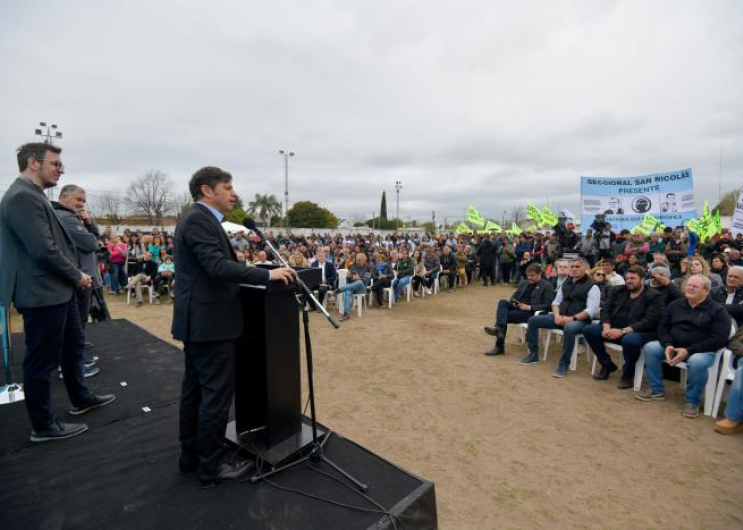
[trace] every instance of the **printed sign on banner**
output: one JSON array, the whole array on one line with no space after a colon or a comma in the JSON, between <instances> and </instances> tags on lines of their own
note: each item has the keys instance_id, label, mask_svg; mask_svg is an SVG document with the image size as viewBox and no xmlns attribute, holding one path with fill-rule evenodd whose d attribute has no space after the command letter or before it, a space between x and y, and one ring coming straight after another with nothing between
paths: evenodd
<instances>
[{"instance_id":1,"label":"printed sign on banner","mask_svg":"<svg viewBox=\"0 0 743 530\"><path fill-rule=\"evenodd\" d=\"M684 221L695 216L692 169L686 169L672 172L630 177L581 177L581 201L582 205L581 220L583 227L590 226L597 214L604 214L615 232L625 229L630 230L641 223L646 214L651 214L665 225L673 227L682 225Z\"/></svg>"},{"instance_id":2,"label":"printed sign on banner","mask_svg":"<svg viewBox=\"0 0 743 530\"><path fill-rule=\"evenodd\" d=\"M743 185L741 191L738 197L735 210L733 216L731 226L731 232L734 237L739 233L743 233Z\"/></svg>"}]
</instances>

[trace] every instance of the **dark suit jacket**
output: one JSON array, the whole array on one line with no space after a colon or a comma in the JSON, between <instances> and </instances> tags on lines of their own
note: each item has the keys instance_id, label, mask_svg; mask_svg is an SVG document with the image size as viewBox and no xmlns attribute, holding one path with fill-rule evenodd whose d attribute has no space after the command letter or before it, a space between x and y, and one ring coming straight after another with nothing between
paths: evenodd
<instances>
[{"instance_id":1,"label":"dark suit jacket","mask_svg":"<svg viewBox=\"0 0 743 530\"><path fill-rule=\"evenodd\" d=\"M181 218L175 233L175 254L174 259L177 269L177 279L175 283L175 301L172 328L173 338L187 342L207 342L233 340L239 337L243 328L243 314L239 291L239 284L268 285L270 274L267 270L249 266L237 261L235 254L224 230L213 214L204 206L197 203Z\"/></svg>"},{"instance_id":2,"label":"dark suit jacket","mask_svg":"<svg viewBox=\"0 0 743 530\"><path fill-rule=\"evenodd\" d=\"M732 304L726 304L727 294L727 287L723 286L713 289L711 295L711 299L723 305L739 327L743 321L743 288L738 289L735 293Z\"/></svg>"},{"instance_id":3,"label":"dark suit jacket","mask_svg":"<svg viewBox=\"0 0 743 530\"><path fill-rule=\"evenodd\" d=\"M13 301L18 308L44 307L69 302L83 273L78 269L78 258L74 242L40 188L26 179L19 177L11 185L0 203L0 299L7 308Z\"/></svg>"},{"instance_id":4,"label":"dark suit jacket","mask_svg":"<svg viewBox=\"0 0 743 530\"><path fill-rule=\"evenodd\" d=\"M663 315L665 298L663 294L654 289L645 288L639 300L635 305L629 315L629 326L636 332L642 333L646 341L656 339L658 326ZM630 294L625 285L607 287L606 296L602 299L601 308L601 322L611 324L612 320L629 298Z\"/></svg>"},{"instance_id":5,"label":"dark suit jacket","mask_svg":"<svg viewBox=\"0 0 743 530\"><path fill-rule=\"evenodd\" d=\"M520 300L528 285L528 281L524 280L520 281L515 292L511 298L511 301L520 301L532 307L532 312L541 311L546 311L550 310L551 305L555 297L555 289L551 282L543 278L535 287L531 294L531 300L525 301Z\"/></svg>"},{"instance_id":6,"label":"dark suit jacket","mask_svg":"<svg viewBox=\"0 0 743 530\"><path fill-rule=\"evenodd\" d=\"M333 266L332 262L326 260L324 268L325 270L325 277L327 285L331 287L335 286L337 278L337 273L334 266ZM314 261L311 266L313 268L319 268L320 263L318 261Z\"/></svg>"}]
</instances>

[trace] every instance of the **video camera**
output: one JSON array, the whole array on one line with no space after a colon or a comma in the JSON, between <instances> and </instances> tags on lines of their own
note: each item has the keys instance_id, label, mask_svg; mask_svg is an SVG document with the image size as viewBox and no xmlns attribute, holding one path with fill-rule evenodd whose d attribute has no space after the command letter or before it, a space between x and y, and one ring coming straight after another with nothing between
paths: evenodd
<instances>
[{"instance_id":1,"label":"video camera","mask_svg":"<svg viewBox=\"0 0 743 530\"><path fill-rule=\"evenodd\" d=\"M596 232L602 232L609 229L609 223L607 223L605 214L596 214L594 219L590 227Z\"/></svg>"}]
</instances>

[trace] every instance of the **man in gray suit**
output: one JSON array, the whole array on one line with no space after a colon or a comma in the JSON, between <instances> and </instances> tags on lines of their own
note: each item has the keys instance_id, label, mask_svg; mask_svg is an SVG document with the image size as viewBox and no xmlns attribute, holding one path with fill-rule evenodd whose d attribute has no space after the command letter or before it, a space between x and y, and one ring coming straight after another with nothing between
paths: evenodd
<instances>
[{"instance_id":1,"label":"man in gray suit","mask_svg":"<svg viewBox=\"0 0 743 530\"><path fill-rule=\"evenodd\" d=\"M94 395L88 389L83 378L83 355L84 341L77 304L76 291L91 288L92 277L78 269L78 256L71 236L55 214L42 190L56 186L64 170L60 157L61 149L46 143L29 143L18 148L17 155L20 175L11 185L0 203L0 298L7 307L13 302L23 316L26 347L24 370L25 403L32 423L31 441L38 442L68 438L86 432L88 425L59 422L53 415L50 392L50 375L59 366L62 370L65 385L72 404L69 414L80 415L115 400L115 395Z\"/></svg>"}]
</instances>

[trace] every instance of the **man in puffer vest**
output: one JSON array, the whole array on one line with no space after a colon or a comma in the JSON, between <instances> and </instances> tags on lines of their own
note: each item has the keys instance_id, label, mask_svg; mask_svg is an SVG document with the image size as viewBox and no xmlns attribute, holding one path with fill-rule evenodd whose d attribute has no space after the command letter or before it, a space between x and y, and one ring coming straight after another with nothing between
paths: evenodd
<instances>
[{"instance_id":1,"label":"man in puffer vest","mask_svg":"<svg viewBox=\"0 0 743 530\"><path fill-rule=\"evenodd\" d=\"M578 258L571 261L571 277L562 284L552 304L552 314L537 315L530 318L528 322L527 340L529 349L529 354L519 362L524 365L537 363L539 359L538 343L539 329L562 329L564 333L562 354L556 370L552 375L557 378L564 378L567 374L575 342L575 338L598 314L600 306L600 291L598 286L594 285L586 273L589 263L583 258Z\"/></svg>"}]
</instances>

